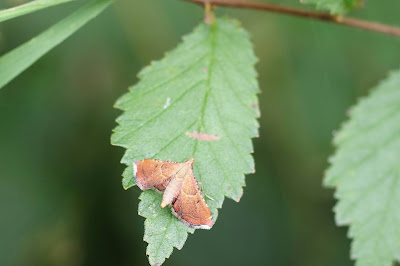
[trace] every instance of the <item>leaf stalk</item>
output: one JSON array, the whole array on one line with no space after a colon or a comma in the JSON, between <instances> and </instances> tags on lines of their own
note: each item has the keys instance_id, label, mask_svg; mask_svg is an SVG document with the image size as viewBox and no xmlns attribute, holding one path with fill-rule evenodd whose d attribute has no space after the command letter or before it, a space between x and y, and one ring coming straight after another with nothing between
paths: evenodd
<instances>
[{"instance_id":1,"label":"leaf stalk","mask_svg":"<svg viewBox=\"0 0 400 266\"><path fill-rule=\"evenodd\" d=\"M213 10L215 7L209 2L205 2L204 5L204 9L205 13L204 22L211 25L215 23L216 19L215 18L215 14L214 16Z\"/></svg>"}]
</instances>

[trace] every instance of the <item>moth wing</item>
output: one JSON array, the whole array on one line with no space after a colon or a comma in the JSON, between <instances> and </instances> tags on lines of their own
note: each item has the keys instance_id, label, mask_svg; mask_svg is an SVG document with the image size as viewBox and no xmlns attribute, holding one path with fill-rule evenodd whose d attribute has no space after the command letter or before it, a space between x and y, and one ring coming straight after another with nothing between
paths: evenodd
<instances>
[{"instance_id":1,"label":"moth wing","mask_svg":"<svg viewBox=\"0 0 400 266\"><path fill-rule=\"evenodd\" d=\"M191 171L187 175L183 183L181 191L173 205L173 213L183 222L190 227L197 229L210 229L213 225L211 214L210 210L199 190L196 179Z\"/></svg>"},{"instance_id":2,"label":"moth wing","mask_svg":"<svg viewBox=\"0 0 400 266\"><path fill-rule=\"evenodd\" d=\"M133 165L134 169L134 179L139 188L143 190L146 190L154 188L161 192L165 190L170 181L177 171L180 163L165 161L149 159L144 160L135 162Z\"/></svg>"}]
</instances>

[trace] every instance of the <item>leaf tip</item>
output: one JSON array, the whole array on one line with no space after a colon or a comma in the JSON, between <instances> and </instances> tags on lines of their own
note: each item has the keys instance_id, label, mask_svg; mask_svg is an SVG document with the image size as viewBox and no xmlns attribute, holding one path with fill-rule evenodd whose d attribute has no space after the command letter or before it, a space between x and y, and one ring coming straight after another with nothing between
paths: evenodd
<instances>
[{"instance_id":1,"label":"leaf tip","mask_svg":"<svg viewBox=\"0 0 400 266\"><path fill-rule=\"evenodd\" d=\"M240 192L238 196L236 197L238 198L233 199L237 202L241 202L240 201L243 195L243 189L240 189Z\"/></svg>"}]
</instances>

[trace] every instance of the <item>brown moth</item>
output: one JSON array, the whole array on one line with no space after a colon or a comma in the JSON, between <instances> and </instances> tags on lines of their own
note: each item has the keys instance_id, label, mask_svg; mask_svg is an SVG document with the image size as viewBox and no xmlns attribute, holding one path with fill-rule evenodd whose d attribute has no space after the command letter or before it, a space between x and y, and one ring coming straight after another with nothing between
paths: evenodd
<instances>
[{"instance_id":1,"label":"brown moth","mask_svg":"<svg viewBox=\"0 0 400 266\"><path fill-rule=\"evenodd\" d=\"M193 173L193 168L194 158L190 158L183 163L150 159L146 159L133 163L134 173L134 178L136 183L141 190L155 189L159 192L163 193L163 198L161 204L162 208L170 204L173 213L176 217L188 226L197 229L210 229L213 225L211 214L210 210L199 190L198 183Z\"/></svg>"}]
</instances>

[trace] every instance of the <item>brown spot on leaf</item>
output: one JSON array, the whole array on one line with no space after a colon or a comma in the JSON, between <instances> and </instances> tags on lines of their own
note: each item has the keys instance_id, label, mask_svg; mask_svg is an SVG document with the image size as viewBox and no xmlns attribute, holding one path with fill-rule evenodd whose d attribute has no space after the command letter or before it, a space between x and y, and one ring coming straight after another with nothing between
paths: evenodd
<instances>
[{"instance_id":1,"label":"brown spot on leaf","mask_svg":"<svg viewBox=\"0 0 400 266\"><path fill-rule=\"evenodd\" d=\"M199 133L196 131L192 131L194 132L186 132L186 134L187 136L192 138L201 140L206 141L210 141L219 140L220 137L216 135L214 135L203 133Z\"/></svg>"}]
</instances>

